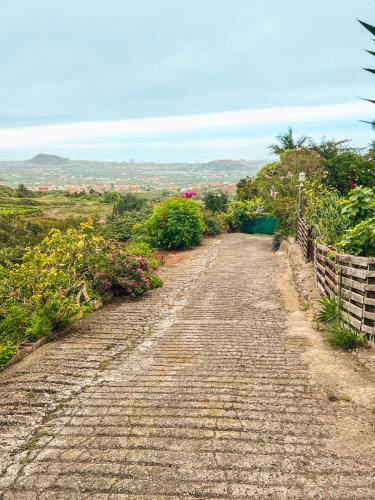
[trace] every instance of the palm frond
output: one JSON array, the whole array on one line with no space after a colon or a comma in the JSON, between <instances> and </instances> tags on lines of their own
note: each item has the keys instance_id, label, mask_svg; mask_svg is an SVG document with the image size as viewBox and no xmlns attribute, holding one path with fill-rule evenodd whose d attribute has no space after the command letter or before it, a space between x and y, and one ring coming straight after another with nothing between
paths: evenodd
<instances>
[{"instance_id":1,"label":"palm frond","mask_svg":"<svg viewBox=\"0 0 375 500\"><path fill-rule=\"evenodd\" d=\"M359 23L368 30L371 34L375 35L375 27L371 25L360 20L358 20Z\"/></svg>"}]
</instances>

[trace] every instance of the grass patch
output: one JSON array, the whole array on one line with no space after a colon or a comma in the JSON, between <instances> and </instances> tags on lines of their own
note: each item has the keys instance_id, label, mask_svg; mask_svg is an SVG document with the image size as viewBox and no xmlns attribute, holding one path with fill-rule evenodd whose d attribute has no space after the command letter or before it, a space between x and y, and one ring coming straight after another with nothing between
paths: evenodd
<instances>
[{"instance_id":1,"label":"grass patch","mask_svg":"<svg viewBox=\"0 0 375 500\"><path fill-rule=\"evenodd\" d=\"M338 324L339 325L334 325L326 335L325 338L326 342L333 348L337 349L350 350L366 346L367 342L365 338L359 336L356 332L349 328L345 326Z\"/></svg>"},{"instance_id":2,"label":"grass patch","mask_svg":"<svg viewBox=\"0 0 375 500\"><path fill-rule=\"evenodd\" d=\"M340 321L342 317L341 309L339 301L335 298L328 297L324 297L318 301L320 302L321 308L317 318L318 320L324 323L330 323Z\"/></svg>"},{"instance_id":3,"label":"grass patch","mask_svg":"<svg viewBox=\"0 0 375 500\"><path fill-rule=\"evenodd\" d=\"M328 400L332 402L342 401L347 402L351 402L351 397L346 394L335 394L331 392L329 392L328 395Z\"/></svg>"}]
</instances>

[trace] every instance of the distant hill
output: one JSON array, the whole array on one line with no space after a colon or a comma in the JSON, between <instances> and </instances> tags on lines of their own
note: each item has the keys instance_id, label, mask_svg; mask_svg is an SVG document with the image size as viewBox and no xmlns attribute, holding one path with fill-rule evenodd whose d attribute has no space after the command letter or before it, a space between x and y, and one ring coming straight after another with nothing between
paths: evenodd
<instances>
[{"instance_id":1,"label":"distant hill","mask_svg":"<svg viewBox=\"0 0 375 500\"><path fill-rule=\"evenodd\" d=\"M15 194L13 189L9 187L4 185L0 185L0 198L2 198L13 197L14 195Z\"/></svg>"},{"instance_id":2,"label":"distant hill","mask_svg":"<svg viewBox=\"0 0 375 500\"><path fill-rule=\"evenodd\" d=\"M64 158L57 155L47 154L39 154L28 160L26 160L26 163L38 164L42 165L43 164L60 164L67 163L70 161L68 158Z\"/></svg>"}]
</instances>

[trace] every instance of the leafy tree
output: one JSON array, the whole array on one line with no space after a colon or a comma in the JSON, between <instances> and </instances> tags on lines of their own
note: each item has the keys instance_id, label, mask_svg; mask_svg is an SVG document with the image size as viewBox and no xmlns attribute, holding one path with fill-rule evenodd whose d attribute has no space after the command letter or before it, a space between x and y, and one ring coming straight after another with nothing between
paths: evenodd
<instances>
[{"instance_id":1,"label":"leafy tree","mask_svg":"<svg viewBox=\"0 0 375 500\"><path fill-rule=\"evenodd\" d=\"M24 184L19 184L17 188L16 189L16 196L20 198L30 197L34 195L32 191L27 188Z\"/></svg>"},{"instance_id":2,"label":"leafy tree","mask_svg":"<svg viewBox=\"0 0 375 500\"><path fill-rule=\"evenodd\" d=\"M309 145L309 149L311 149L319 154L323 160L330 159L335 157L339 154L348 151L354 152L356 150L349 145L350 141L349 139L340 140L336 141L335 139L326 139L324 136L320 143L317 143L311 140Z\"/></svg>"},{"instance_id":3,"label":"leafy tree","mask_svg":"<svg viewBox=\"0 0 375 500\"><path fill-rule=\"evenodd\" d=\"M137 211L141 209L144 205L146 201L145 199L138 196L132 193L127 193L121 196L121 197L115 205L113 211L114 216L120 215L125 212L132 211Z\"/></svg>"},{"instance_id":4,"label":"leafy tree","mask_svg":"<svg viewBox=\"0 0 375 500\"><path fill-rule=\"evenodd\" d=\"M221 191L216 192L212 191L204 194L203 198L204 204L206 209L210 210L213 212L225 212L229 201L229 198L228 194Z\"/></svg>"},{"instance_id":5,"label":"leafy tree","mask_svg":"<svg viewBox=\"0 0 375 500\"><path fill-rule=\"evenodd\" d=\"M306 144L308 140L308 136L303 136L299 138L295 139L293 135L293 131L290 126L287 132L276 137L280 144L273 144L268 147L273 153L277 155L281 155L284 151L297 149L301 148Z\"/></svg>"},{"instance_id":6,"label":"leafy tree","mask_svg":"<svg viewBox=\"0 0 375 500\"><path fill-rule=\"evenodd\" d=\"M367 186L371 187L375 186L375 161L368 155L363 155L350 151L344 151L323 161L323 167L325 174L325 184L338 190L341 195L346 195L352 189L359 185Z\"/></svg>"},{"instance_id":7,"label":"leafy tree","mask_svg":"<svg viewBox=\"0 0 375 500\"><path fill-rule=\"evenodd\" d=\"M107 191L103 193L102 201L103 203L114 204L116 204L121 198L121 194L117 191Z\"/></svg>"}]
</instances>

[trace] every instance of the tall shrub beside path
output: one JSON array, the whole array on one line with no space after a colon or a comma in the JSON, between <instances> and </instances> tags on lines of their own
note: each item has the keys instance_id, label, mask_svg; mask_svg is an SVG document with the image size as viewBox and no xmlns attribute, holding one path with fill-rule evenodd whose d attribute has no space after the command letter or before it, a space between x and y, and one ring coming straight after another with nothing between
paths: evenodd
<instances>
[{"instance_id":1,"label":"tall shrub beside path","mask_svg":"<svg viewBox=\"0 0 375 500\"><path fill-rule=\"evenodd\" d=\"M204 225L202 210L200 206L195 200L183 198L173 198L160 203L155 207L152 215L147 223L147 233L152 245L161 249L170 250L178 250L192 248L200 243L203 235Z\"/></svg>"}]
</instances>

